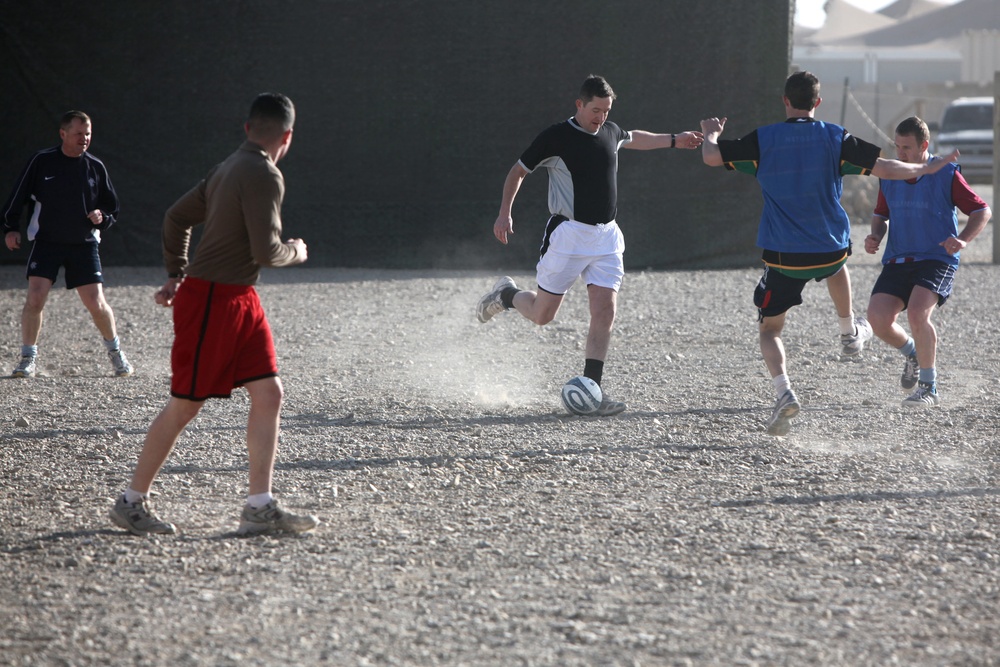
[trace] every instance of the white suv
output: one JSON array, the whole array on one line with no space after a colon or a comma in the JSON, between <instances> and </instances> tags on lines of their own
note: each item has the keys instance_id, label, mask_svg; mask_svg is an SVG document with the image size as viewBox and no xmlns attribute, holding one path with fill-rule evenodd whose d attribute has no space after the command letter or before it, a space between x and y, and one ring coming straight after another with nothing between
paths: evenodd
<instances>
[{"instance_id":1,"label":"white suv","mask_svg":"<svg viewBox=\"0 0 1000 667\"><path fill-rule=\"evenodd\" d=\"M958 161L962 168L962 172L967 181L992 182L993 174L994 120L994 99L990 97L971 97L956 99L946 107L940 127L931 123L933 153L940 155L946 154L957 148L961 151Z\"/></svg>"}]
</instances>

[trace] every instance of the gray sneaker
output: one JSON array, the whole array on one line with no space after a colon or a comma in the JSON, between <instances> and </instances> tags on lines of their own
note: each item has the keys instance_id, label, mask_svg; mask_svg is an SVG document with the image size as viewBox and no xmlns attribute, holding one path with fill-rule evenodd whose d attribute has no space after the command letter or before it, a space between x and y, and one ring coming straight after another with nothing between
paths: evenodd
<instances>
[{"instance_id":1,"label":"gray sneaker","mask_svg":"<svg viewBox=\"0 0 1000 667\"><path fill-rule=\"evenodd\" d=\"M115 376L120 377L125 377L131 375L133 372L133 368L123 351L120 349L108 353L114 370Z\"/></svg>"},{"instance_id":2,"label":"gray sneaker","mask_svg":"<svg viewBox=\"0 0 1000 667\"><path fill-rule=\"evenodd\" d=\"M847 335L841 334L841 356L850 357L856 356L861 353L867 341L871 340L873 336L873 332L869 322L864 317L858 316L854 318L855 329L855 333Z\"/></svg>"},{"instance_id":3,"label":"gray sneaker","mask_svg":"<svg viewBox=\"0 0 1000 667\"><path fill-rule=\"evenodd\" d=\"M491 291L483 296L478 302L476 310L478 320L482 323L489 321L492 317L506 310L501 300L501 296L503 291L508 288L516 288L516 284L510 276L504 276L497 281Z\"/></svg>"},{"instance_id":4,"label":"gray sneaker","mask_svg":"<svg viewBox=\"0 0 1000 667\"><path fill-rule=\"evenodd\" d=\"M916 391L902 401L902 407L913 407L920 408L937 406L940 402L939 397L934 384L920 382Z\"/></svg>"},{"instance_id":5,"label":"gray sneaker","mask_svg":"<svg viewBox=\"0 0 1000 667\"><path fill-rule=\"evenodd\" d=\"M919 364L916 355L909 355L906 359L905 365L900 379L901 387L908 390L913 388L917 383L919 376Z\"/></svg>"},{"instance_id":6,"label":"gray sneaker","mask_svg":"<svg viewBox=\"0 0 1000 667\"><path fill-rule=\"evenodd\" d=\"M604 395L600 406L593 414L593 416L603 417L616 415L624 411L627 407L625 403L609 399L607 395Z\"/></svg>"},{"instance_id":7,"label":"gray sneaker","mask_svg":"<svg viewBox=\"0 0 1000 667\"><path fill-rule=\"evenodd\" d=\"M315 529L320 521L312 515L298 515L287 512L279 508L276 499L259 508L255 508L245 505L242 511L240 524L236 534L243 536L272 532L304 533Z\"/></svg>"},{"instance_id":8,"label":"gray sneaker","mask_svg":"<svg viewBox=\"0 0 1000 667\"><path fill-rule=\"evenodd\" d=\"M127 503L122 493L109 515L112 522L136 535L163 534L167 535L176 533L176 529L173 524L162 521L152 510L146 498L134 503Z\"/></svg>"},{"instance_id":9,"label":"gray sneaker","mask_svg":"<svg viewBox=\"0 0 1000 667\"><path fill-rule=\"evenodd\" d=\"M22 356L21 361L11 374L11 377L22 378L34 377L36 374L36 357L32 356Z\"/></svg>"},{"instance_id":10,"label":"gray sneaker","mask_svg":"<svg viewBox=\"0 0 1000 667\"><path fill-rule=\"evenodd\" d=\"M788 389L777 401L768 424L767 431L768 435L781 436L787 435L791 428L791 420L800 412L800 405L792 390Z\"/></svg>"}]
</instances>

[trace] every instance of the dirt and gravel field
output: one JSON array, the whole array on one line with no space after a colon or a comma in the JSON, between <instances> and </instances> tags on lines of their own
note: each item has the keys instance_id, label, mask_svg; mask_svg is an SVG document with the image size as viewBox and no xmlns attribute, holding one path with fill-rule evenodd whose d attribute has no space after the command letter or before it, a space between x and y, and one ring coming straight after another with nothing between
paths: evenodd
<instances>
[{"instance_id":1,"label":"dirt and gravel field","mask_svg":"<svg viewBox=\"0 0 1000 667\"><path fill-rule=\"evenodd\" d=\"M166 401L170 315L151 301L161 270L110 268L107 291L137 375L113 379L95 330L75 295L59 288L47 308L38 379L0 381L0 665L1000 665L1000 478L997 268L989 230L969 249L952 300L938 313L940 408L922 412L900 408L901 356L878 341L854 363L838 360L835 314L822 286L812 285L786 327L791 375L804 409L788 438L763 433L774 398L757 346L751 292L759 270L632 273L627 277L604 388L631 407L625 414L604 420L570 417L558 405L560 384L581 371L586 309L584 290L575 287L557 321L541 329L510 313L481 326L472 308L496 272L448 273L315 269L266 271L260 289L275 332L287 395L275 491L286 506L318 515L324 523L305 537L233 537L246 485L245 394L209 403L184 436L158 481L154 507L181 530L178 536L142 539L111 526L106 512L128 479L148 424ZM0 356L5 374L16 363L23 284L20 267L0 268ZM860 314L879 268L874 257L855 256L851 265ZM531 266L514 277L531 286Z\"/></svg>"}]
</instances>

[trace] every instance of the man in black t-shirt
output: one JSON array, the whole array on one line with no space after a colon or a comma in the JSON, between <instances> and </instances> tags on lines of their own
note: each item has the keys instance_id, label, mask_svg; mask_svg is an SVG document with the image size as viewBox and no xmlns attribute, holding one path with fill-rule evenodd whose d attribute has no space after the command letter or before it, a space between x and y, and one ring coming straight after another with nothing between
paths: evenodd
<instances>
[{"instance_id":1,"label":"man in black t-shirt","mask_svg":"<svg viewBox=\"0 0 1000 667\"><path fill-rule=\"evenodd\" d=\"M477 305L477 318L484 323L499 313L512 308L536 324L543 325L553 321L568 290L579 277L587 284L591 318L586 346L584 375L600 385L616 312L617 293L624 277L624 239L616 221L618 150L623 147L640 150L675 148L697 149L702 143L702 132L690 131L677 134L655 134L639 130L625 131L607 120L615 95L605 78L592 75L583 83L573 117L549 127L539 135L511 169L505 181L500 213L494 225L494 236L505 245L514 228L510 208L525 176L542 166L549 172L548 202L551 216L545 228L537 270L538 291L519 290L512 279L504 275ZM598 416L607 416L623 412L626 404L609 399L605 391Z\"/></svg>"}]
</instances>

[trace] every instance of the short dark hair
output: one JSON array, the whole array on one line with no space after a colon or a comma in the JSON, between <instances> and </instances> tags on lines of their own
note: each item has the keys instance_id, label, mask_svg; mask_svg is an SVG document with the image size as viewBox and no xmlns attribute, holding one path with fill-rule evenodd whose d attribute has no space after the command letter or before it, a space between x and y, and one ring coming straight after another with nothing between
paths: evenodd
<instances>
[{"instance_id":1,"label":"short dark hair","mask_svg":"<svg viewBox=\"0 0 1000 667\"><path fill-rule=\"evenodd\" d=\"M785 83L784 94L793 108L800 110L809 111L815 108L820 96L820 83L818 78L809 71L800 71L789 76Z\"/></svg>"},{"instance_id":2,"label":"short dark hair","mask_svg":"<svg viewBox=\"0 0 1000 667\"><path fill-rule=\"evenodd\" d=\"M926 123L920 117L912 116L905 119L898 124L895 131L897 135L912 136L917 140L918 145L930 140L930 132Z\"/></svg>"},{"instance_id":3,"label":"short dark hair","mask_svg":"<svg viewBox=\"0 0 1000 667\"><path fill-rule=\"evenodd\" d=\"M76 110L70 110L63 114L60 120L60 129L64 130L70 127L75 119L85 123L91 123L90 117L82 111Z\"/></svg>"},{"instance_id":4,"label":"short dark hair","mask_svg":"<svg viewBox=\"0 0 1000 667\"><path fill-rule=\"evenodd\" d=\"M579 97L585 104L590 102L595 97L616 99L616 95L608 82L602 76L590 74L581 87Z\"/></svg>"},{"instance_id":5,"label":"short dark hair","mask_svg":"<svg viewBox=\"0 0 1000 667\"><path fill-rule=\"evenodd\" d=\"M250 131L255 134L270 137L277 137L293 127L295 120L295 110L292 101L285 95L278 93L262 93L256 97L251 106L247 121Z\"/></svg>"}]
</instances>

